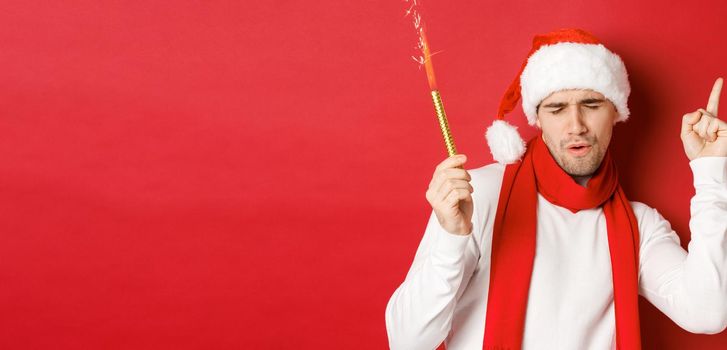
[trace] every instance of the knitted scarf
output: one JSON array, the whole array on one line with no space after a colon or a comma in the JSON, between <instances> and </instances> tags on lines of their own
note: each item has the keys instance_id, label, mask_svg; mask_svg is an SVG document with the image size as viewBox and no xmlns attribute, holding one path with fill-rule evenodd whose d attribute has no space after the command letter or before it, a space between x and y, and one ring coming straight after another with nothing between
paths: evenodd
<instances>
[{"instance_id":1,"label":"knitted scarf","mask_svg":"<svg viewBox=\"0 0 727 350\"><path fill-rule=\"evenodd\" d=\"M505 170L493 231L490 281L483 349L521 349L530 281L536 248L537 196L538 192L553 204L566 208L575 213L581 210L602 206L606 218L614 292L616 337L617 349L624 350L640 349L640 334L638 308L638 261L639 239L638 225L631 207L619 183L615 162L608 150L601 164L585 187L578 184L557 164L539 134L528 143L527 151L521 161L508 165Z\"/></svg>"}]
</instances>

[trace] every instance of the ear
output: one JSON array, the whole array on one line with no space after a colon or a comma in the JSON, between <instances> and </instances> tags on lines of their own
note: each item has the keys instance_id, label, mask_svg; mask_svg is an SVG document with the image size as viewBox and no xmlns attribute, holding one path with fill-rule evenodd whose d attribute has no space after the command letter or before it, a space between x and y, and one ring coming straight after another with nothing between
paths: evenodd
<instances>
[{"instance_id":1,"label":"ear","mask_svg":"<svg viewBox=\"0 0 727 350\"><path fill-rule=\"evenodd\" d=\"M540 122L540 120L539 115L536 119L536 123L535 123L538 128L541 129L542 129Z\"/></svg>"}]
</instances>

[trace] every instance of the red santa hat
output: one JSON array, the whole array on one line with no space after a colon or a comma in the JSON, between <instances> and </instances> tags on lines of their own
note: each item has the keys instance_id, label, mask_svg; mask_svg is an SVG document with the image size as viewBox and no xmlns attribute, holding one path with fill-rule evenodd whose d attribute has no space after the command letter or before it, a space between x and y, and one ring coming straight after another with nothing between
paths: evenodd
<instances>
[{"instance_id":1,"label":"red santa hat","mask_svg":"<svg viewBox=\"0 0 727 350\"><path fill-rule=\"evenodd\" d=\"M485 136L494 159L501 164L509 164L518 161L525 152L525 143L514 126L504 121L504 116L515 108L518 100L522 99L522 107L530 125L535 125L537 118L536 110L541 101L554 92L569 89L589 89L599 92L614 104L619 115L617 121L626 121L629 116L627 101L630 91L627 72L620 57L606 48L589 32L578 29L563 29L534 37L532 48L518 75L511 84L502 99L499 108L497 118L488 129Z\"/></svg>"}]
</instances>

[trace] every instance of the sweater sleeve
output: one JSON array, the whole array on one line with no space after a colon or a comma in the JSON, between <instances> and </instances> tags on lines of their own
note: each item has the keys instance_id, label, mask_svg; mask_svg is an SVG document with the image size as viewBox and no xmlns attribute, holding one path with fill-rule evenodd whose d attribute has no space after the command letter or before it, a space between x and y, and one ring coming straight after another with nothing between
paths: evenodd
<instances>
[{"instance_id":1,"label":"sweater sleeve","mask_svg":"<svg viewBox=\"0 0 727 350\"><path fill-rule=\"evenodd\" d=\"M395 291L387 304L385 316L390 349L435 349L446 337L450 330L457 296L461 286L466 284L477 262L479 254L473 239L473 234L457 235L450 233L442 228L433 212L432 212L413 262L403 283ZM476 220L473 223L473 231L478 230Z\"/></svg>"},{"instance_id":2,"label":"sweater sleeve","mask_svg":"<svg viewBox=\"0 0 727 350\"><path fill-rule=\"evenodd\" d=\"M640 264L639 279L640 293L655 306L682 328L693 333L715 334L724 330L727 325L727 157L701 157L693 160L689 163L694 177L695 194L690 203L691 218L689 224L691 240L688 246L688 252L681 247L679 238L668 223L655 209L646 207L639 223L642 240L640 246Z\"/></svg>"}]
</instances>

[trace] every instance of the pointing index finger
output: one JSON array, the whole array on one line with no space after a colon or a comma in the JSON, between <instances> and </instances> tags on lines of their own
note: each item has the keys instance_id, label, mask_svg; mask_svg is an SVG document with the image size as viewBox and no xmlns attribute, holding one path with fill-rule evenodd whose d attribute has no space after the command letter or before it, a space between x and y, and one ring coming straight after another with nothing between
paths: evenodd
<instances>
[{"instance_id":1,"label":"pointing index finger","mask_svg":"<svg viewBox=\"0 0 727 350\"><path fill-rule=\"evenodd\" d=\"M723 80L720 76L715 82L712 89L707 106L706 110L713 115L716 116L718 115L718 107L720 96L721 91L723 84Z\"/></svg>"}]
</instances>

